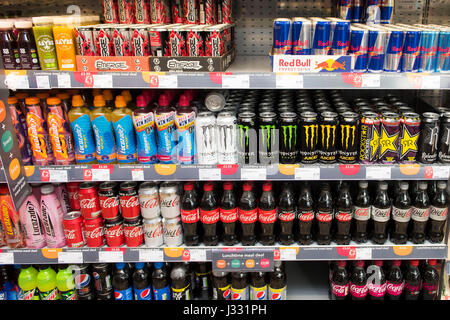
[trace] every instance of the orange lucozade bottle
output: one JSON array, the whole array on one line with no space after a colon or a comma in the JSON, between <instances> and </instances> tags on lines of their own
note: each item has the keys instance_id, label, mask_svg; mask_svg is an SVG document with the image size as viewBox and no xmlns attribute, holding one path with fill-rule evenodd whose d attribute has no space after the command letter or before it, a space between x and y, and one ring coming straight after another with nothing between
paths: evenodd
<instances>
[{"instance_id":1,"label":"orange lucozade bottle","mask_svg":"<svg viewBox=\"0 0 450 320\"><path fill-rule=\"evenodd\" d=\"M76 71L76 50L74 32L75 22L75 18L68 16L64 17L62 16L53 18L53 32L57 56L59 68L59 70L68 71Z\"/></svg>"}]
</instances>

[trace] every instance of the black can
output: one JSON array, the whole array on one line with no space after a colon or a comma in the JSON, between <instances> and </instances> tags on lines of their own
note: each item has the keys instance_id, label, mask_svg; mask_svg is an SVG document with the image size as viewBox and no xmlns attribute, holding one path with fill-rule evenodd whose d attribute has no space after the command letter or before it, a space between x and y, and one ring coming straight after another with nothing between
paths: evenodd
<instances>
[{"instance_id":1,"label":"black can","mask_svg":"<svg viewBox=\"0 0 450 320\"><path fill-rule=\"evenodd\" d=\"M439 125L440 123L438 114L430 112L427 112L422 115L422 121L420 137L418 161L422 163L429 164L434 163L437 159L438 151L437 144L438 146L439 130Z\"/></svg>"},{"instance_id":2,"label":"black can","mask_svg":"<svg viewBox=\"0 0 450 320\"><path fill-rule=\"evenodd\" d=\"M74 275L75 288L77 289L77 293L81 299L81 296L87 296L91 294L92 294L92 281L89 268L89 265L85 265L79 264L81 265L72 265L72 271ZM91 299L84 299L87 300L93 300Z\"/></svg>"},{"instance_id":3,"label":"black can","mask_svg":"<svg viewBox=\"0 0 450 320\"><path fill-rule=\"evenodd\" d=\"M328 111L321 113L321 117L319 129L319 158L320 162L325 163L335 163L337 155L336 140L337 131L338 123L338 114L334 112Z\"/></svg>"},{"instance_id":4,"label":"black can","mask_svg":"<svg viewBox=\"0 0 450 320\"><path fill-rule=\"evenodd\" d=\"M276 113L272 112L264 112L259 114L259 133L258 140L259 144L258 148L259 162L261 164L268 164L279 163L279 155L278 134L277 117Z\"/></svg>"},{"instance_id":5,"label":"black can","mask_svg":"<svg viewBox=\"0 0 450 320\"><path fill-rule=\"evenodd\" d=\"M256 129L256 114L252 112L243 112L238 114L238 132L237 136L238 146L238 160L240 164L257 164L257 153L258 139Z\"/></svg>"},{"instance_id":6,"label":"black can","mask_svg":"<svg viewBox=\"0 0 450 320\"><path fill-rule=\"evenodd\" d=\"M318 121L318 117L317 113L313 112L303 112L300 116L300 146L299 150L300 158L300 162L306 164L317 163L319 154L317 145L318 143L319 128Z\"/></svg>"},{"instance_id":7,"label":"black can","mask_svg":"<svg viewBox=\"0 0 450 320\"><path fill-rule=\"evenodd\" d=\"M441 120L440 133L441 131L440 139L439 152L438 157L440 162L446 164L450 163L450 112L446 112L442 115Z\"/></svg>"},{"instance_id":8,"label":"black can","mask_svg":"<svg viewBox=\"0 0 450 320\"><path fill-rule=\"evenodd\" d=\"M421 120L419 114L410 112L402 114L402 120L401 137L399 145L399 158L400 162L405 163L415 163L418 151L418 139L420 135Z\"/></svg>"},{"instance_id":9,"label":"black can","mask_svg":"<svg viewBox=\"0 0 450 320\"><path fill-rule=\"evenodd\" d=\"M349 164L356 163L358 158L358 144L359 140L360 124L359 115L354 112L345 112L340 115L339 123L338 146L338 162L343 163Z\"/></svg>"},{"instance_id":10,"label":"black can","mask_svg":"<svg viewBox=\"0 0 450 320\"><path fill-rule=\"evenodd\" d=\"M382 115L381 129L380 144L380 155L379 159L381 163L388 164L392 164L398 161L399 157L399 144L401 128L401 122L400 117L397 113L389 112L383 112Z\"/></svg>"},{"instance_id":11,"label":"black can","mask_svg":"<svg viewBox=\"0 0 450 320\"><path fill-rule=\"evenodd\" d=\"M111 292L101 293L97 293L97 300L115 300L114 293L114 291L109 291Z\"/></svg>"},{"instance_id":12,"label":"black can","mask_svg":"<svg viewBox=\"0 0 450 320\"><path fill-rule=\"evenodd\" d=\"M112 277L110 267L108 264L103 263L101 264L93 264L92 267L92 274L94 279L95 287L98 296L99 293L104 294L112 291L113 290L112 283Z\"/></svg>"},{"instance_id":13,"label":"black can","mask_svg":"<svg viewBox=\"0 0 450 320\"><path fill-rule=\"evenodd\" d=\"M297 135L298 133L298 117L296 113L292 112L285 112L280 115L280 136L279 140L280 148L280 164L293 164L297 162L299 156Z\"/></svg>"}]
</instances>

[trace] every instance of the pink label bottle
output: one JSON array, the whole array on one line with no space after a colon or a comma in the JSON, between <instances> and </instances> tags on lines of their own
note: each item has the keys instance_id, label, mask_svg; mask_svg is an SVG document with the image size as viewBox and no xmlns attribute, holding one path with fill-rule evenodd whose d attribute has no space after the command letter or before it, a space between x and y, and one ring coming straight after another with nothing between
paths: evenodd
<instances>
[{"instance_id":1,"label":"pink label bottle","mask_svg":"<svg viewBox=\"0 0 450 320\"><path fill-rule=\"evenodd\" d=\"M41 187L41 208L42 222L44 227L47 246L50 248L60 248L66 245L66 240L64 235L63 222L63 213L62 209L61 204L55 192L53 185L48 184Z\"/></svg>"},{"instance_id":2,"label":"pink label bottle","mask_svg":"<svg viewBox=\"0 0 450 320\"><path fill-rule=\"evenodd\" d=\"M73 211L72 210L69 203L69 195L66 188L65 184L56 184L55 186L54 184L55 191L60 202L62 208L63 216L67 213L71 211Z\"/></svg>"},{"instance_id":3,"label":"pink label bottle","mask_svg":"<svg viewBox=\"0 0 450 320\"><path fill-rule=\"evenodd\" d=\"M25 235L25 239L27 248L33 248L37 249L42 248L46 245L45 237L41 220L41 210L39 202L33 194L30 194L27 198L24 203L21 207L19 211L20 220L24 227Z\"/></svg>"}]
</instances>

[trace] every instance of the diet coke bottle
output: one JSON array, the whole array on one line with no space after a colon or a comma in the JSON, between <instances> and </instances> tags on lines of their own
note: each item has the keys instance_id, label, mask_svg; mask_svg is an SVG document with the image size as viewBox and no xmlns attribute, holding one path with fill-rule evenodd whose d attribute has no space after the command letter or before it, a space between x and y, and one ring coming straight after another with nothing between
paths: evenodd
<instances>
[{"instance_id":1,"label":"diet coke bottle","mask_svg":"<svg viewBox=\"0 0 450 320\"><path fill-rule=\"evenodd\" d=\"M387 191L389 185L385 182L379 182L372 210L373 230L372 241L377 244L384 244L387 238L386 231L387 225L389 221L390 217L391 209L391 203Z\"/></svg>"},{"instance_id":2,"label":"diet coke bottle","mask_svg":"<svg viewBox=\"0 0 450 320\"><path fill-rule=\"evenodd\" d=\"M224 229L224 233L223 238L224 244L228 246L232 246L237 243L236 230L236 222L238 219L238 213L237 202L236 197L233 191L233 182L225 182L223 185L223 192L220 205L220 219L223 225Z\"/></svg>"},{"instance_id":3,"label":"diet coke bottle","mask_svg":"<svg viewBox=\"0 0 450 320\"><path fill-rule=\"evenodd\" d=\"M412 209L411 214L412 224L412 230L411 239L414 244L422 244L425 239L425 229L427 225L429 219L430 209L430 201L427 192L427 182L421 181L419 184L419 191L414 200Z\"/></svg>"},{"instance_id":4,"label":"diet coke bottle","mask_svg":"<svg viewBox=\"0 0 450 320\"><path fill-rule=\"evenodd\" d=\"M431 203L430 214L430 226L429 230L428 235L430 242L435 243L439 243L443 241L444 237L444 228L446 224L449 202L447 191L447 183L444 181L437 181L437 189L436 193L432 199Z\"/></svg>"},{"instance_id":5,"label":"diet coke bottle","mask_svg":"<svg viewBox=\"0 0 450 320\"><path fill-rule=\"evenodd\" d=\"M371 212L370 197L368 189L368 181L359 181L359 191L355 202L354 213L354 230L353 239L358 243L366 243L368 239L367 230L367 226L371 216Z\"/></svg>"},{"instance_id":6,"label":"diet coke bottle","mask_svg":"<svg viewBox=\"0 0 450 320\"><path fill-rule=\"evenodd\" d=\"M63 212L59 201L55 192L54 191L54 187L50 184L46 184L41 187L41 208L42 222L44 227L47 246L50 248L60 248L66 245L66 240L64 235L63 222Z\"/></svg>"},{"instance_id":7,"label":"diet coke bottle","mask_svg":"<svg viewBox=\"0 0 450 320\"><path fill-rule=\"evenodd\" d=\"M33 194L30 194L26 199L23 205L20 207L19 212L20 220L24 228L26 238L25 239L27 248L32 248L36 249L43 248L46 243L42 224L41 219L40 204L39 203Z\"/></svg>"},{"instance_id":8,"label":"diet coke bottle","mask_svg":"<svg viewBox=\"0 0 450 320\"><path fill-rule=\"evenodd\" d=\"M184 241L186 245L191 246L196 246L199 244L198 227L198 222L200 219L199 210L198 206L199 206L195 191L194 190L194 184L191 182L186 182L184 186L184 193L181 199L181 218L183 225L183 231Z\"/></svg>"},{"instance_id":9,"label":"diet coke bottle","mask_svg":"<svg viewBox=\"0 0 450 320\"><path fill-rule=\"evenodd\" d=\"M257 203L255 195L252 190L253 188L252 183L246 182L243 186L243 192L238 204L239 212L239 220L241 224L242 232L242 244L245 246L250 246L255 245L256 241L255 228L255 224L257 220Z\"/></svg>"},{"instance_id":10,"label":"diet coke bottle","mask_svg":"<svg viewBox=\"0 0 450 320\"><path fill-rule=\"evenodd\" d=\"M394 223L394 228L393 232L391 236L391 240L396 244L405 244L407 241L407 237L408 225L410 220L411 214L411 201L408 192L409 187L407 182L399 182L399 190L394 202L392 210L392 215Z\"/></svg>"},{"instance_id":11,"label":"diet coke bottle","mask_svg":"<svg viewBox=\"0 0 450 320\"><path fill-rule=\"evenodd\" d=\"M216 196L213 189L213 184L210 182L206 182L203 187L204 193L200 205L200 218L203 226L204 234L204 244L207 246L215 246L218 244L217 227L217 223L219 220L220 215L219 212L219 208Z\"/></svg>"},{"instance_id":12,"label":"diet coke bottle","mask_svg":"<svg viewBox=\"0 0 450 320\"><path fill-rule=\"evenodd\" d=\"M140 185L139 190L139 200L141 212L143 219L154 219L160 216L160 203L158 185L153 182L145 182Z\"/></svg>"},{"instance_id":13,"label":"diet coke bottle","mask_svg":"<svg viewBox=\"0 0 450 320\"><path fill-rule=\"evenodd\" d=\"M263 192L259 201L258 217L261 227L261 237L260 242L264 245L273 245L275 240L274 233L274 228L275 222L277 218L277 210L276 201L272 189L272 185L269 181L263 184Z\"/></svg>"}]
</instances>

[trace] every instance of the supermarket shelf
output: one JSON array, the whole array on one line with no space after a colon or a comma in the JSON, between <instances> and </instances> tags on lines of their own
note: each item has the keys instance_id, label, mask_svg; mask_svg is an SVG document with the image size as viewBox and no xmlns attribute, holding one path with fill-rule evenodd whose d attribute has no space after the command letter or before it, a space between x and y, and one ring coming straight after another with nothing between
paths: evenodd
<instances>
[{"instance_id":1,"label":"supermarket shelf","mask_svg":"<svg viewBox=\"0 0 450 320\"><path fill-rule=\"evenodd\" d=\"M40 264L67 263L72 264L76 263L123 262L147 262L212 261L213 251L226 248L236 251L244 251L248 250L252 252L264 250L274 250L274 259L286 261L313 261L346 260L360 259L364 260L379 259L383 260L396 259L447 259L447 246L443 244L432 244L412 245L414 244L396 246L391 243L383 245L362 245L352 244L348 246L339 246L335 245L323 246L314 245L308 246L291 246L287 247L275 246L264 246L258 245L250 247L206 247L150 248L143 247L135 248L109 248L105 247L97 248L19 249L0 249L0 264Z\"/></svg>"},{"instance_id":2,"label":"supermarket shelf","mask_svg":"<svg viewBox=\"0 0 450 320\"><path fill-rule=\"evenodd\" d=\"M176 180L180 181L191 180L228 180L232 181L247 180L259 181L270 180L369 180L449 180L450 166L437 164L433 165L414 164L410 165L403 164L389 165L345 165L341 164L323 165L318 164L312 165L258 165L252 166L246 165L171 165L155 164L157 165L82 165L60 166L26 166L25 171L29 183L54 182L89 181L161 181ZM0 178L4 181L4 175L2 171L3 177L0 173Z\"/></svg>"},{"instance_id":3,"label":"supermarket shelf","mask_svg":"<svg viewBox=\"0 0 450 320\"><path fill-rule=\"evenodd\" d=\"M11 89L90 88L134 88L138 89L155 88L161 88L238 89L242 88L259 89L286 88L296 89L300 88L313 89L352 89L356 88L371 89L450 89L450 74L392 73L369 74L351 73L316 73L302 74L298 73L282 74L272 72L269 56L238 56L235 61L225 73L167 73L145 72L76 72L54 71L6 71L6 79L2 79L5 75L0 76L1 87L5 84Z\"/></svg>"}]
</instances>

